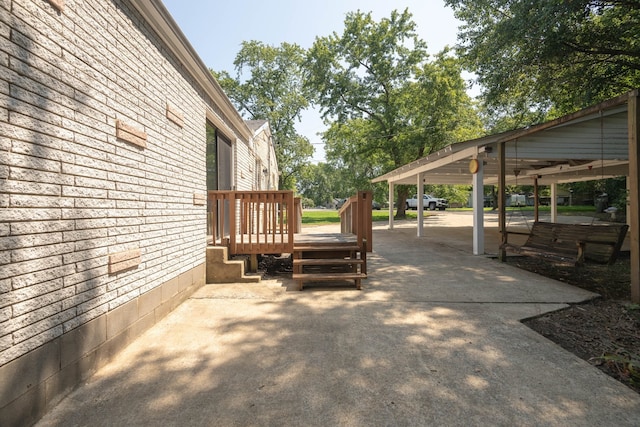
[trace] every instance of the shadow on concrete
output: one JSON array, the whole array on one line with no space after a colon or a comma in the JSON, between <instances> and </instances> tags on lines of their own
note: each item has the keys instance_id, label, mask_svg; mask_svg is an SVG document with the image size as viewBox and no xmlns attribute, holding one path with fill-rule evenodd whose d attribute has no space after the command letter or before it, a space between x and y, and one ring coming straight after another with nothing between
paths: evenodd
<instances>
[{"instance_id":1,"label":"shadow on concrete","mask_svg":"<svg viewBox=\"0 0 640 427\"><path fill-rule=\"evenodd\" d=\"M429 239L412 237L413 230L375 230L369 276L362 291L316 287L298 293L288 279L271 280L256 284L207 285L134 343L41 421L40 426L67 425L306 425L524 425L636 425L640 415L640 396L519 323L520 319L563 307L565 303L590 298L594 294L493 261Z\"/></svg>"}]
</instances>

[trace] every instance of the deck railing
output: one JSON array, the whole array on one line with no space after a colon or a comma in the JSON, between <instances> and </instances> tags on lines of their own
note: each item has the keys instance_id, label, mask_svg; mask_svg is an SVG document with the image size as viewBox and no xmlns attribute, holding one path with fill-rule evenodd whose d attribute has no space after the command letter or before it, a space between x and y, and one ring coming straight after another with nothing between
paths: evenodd
<instances>
[{"instance_id":1,"label":"deck railing","mask_svg":"<svg viewBox=\"0 0 640 427\"><path fill-rule=\"evenodd\" d=\"M296 205L292 191L208 191L209 231L211 242L215 245L228 247L230 255L243 254L257 254L292 253L294 234L300 226L301 216L301 211Z\"/></svg>"},{"instance_id":2,"label":"deck railing","mask_svg":"<svg viewBox=\"0 0 640 427\"><path fill-rule=\"evenodd\" d=\"M357 194L348 199L339 210L341 222L341 233L355 234L358 240L358 244L361 248L365 243L367 252L372 252L372 193L369 191L359 191Z\"/></svg>"},{"instance_id":3,"label":"deck railing","mask_svg":"<svg viewBox=\"0 0 640 427\"><path fill-rule=\"evenodd\" d=\"M302 209L299 197L295 199L292 191L208 191L208 231L209 243L218 246L228 246L230 255L242 254L246 255L261 254L293 253L294 233L300 232L302 221ZM371 192L362 191L346 201L339 212L341 220L341 233L356 235L360 248L366 243L366 251L370 252L372 248L371 212L372 200Z\"/></svg>"}]
</instances>

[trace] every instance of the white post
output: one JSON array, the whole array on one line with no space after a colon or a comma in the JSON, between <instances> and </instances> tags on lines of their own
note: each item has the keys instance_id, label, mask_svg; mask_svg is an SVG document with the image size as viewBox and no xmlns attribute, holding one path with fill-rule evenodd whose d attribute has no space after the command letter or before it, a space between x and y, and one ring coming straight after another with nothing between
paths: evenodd
<instances>
[{"instance_id":1,"label":"white post","mask_svg":"<svg viewBox=\"0 0 640 427\"><path fill-rule=\"evenodd\" d=\"M483 178L483 161L479 159L477 172L473 176L473 188L472 192L473 214L473 255L484 255L484 201Z\"/></svg>"},{"instance_id":2,"label":"white post","mask_svg":"<svg viewBox=\"0 0 640 427\"><path fill-rule=\"evenodd\" d=\"M417 236L421 238L424 234L423 231L424 225L423 227L424 217L424 201L423 196L424 192L423 175L418 173L417 178Z\"/></svg>"},{"instance_id":3,"label":"white post","mask_svg":"<svg viewBox=\"0 0 640 427\"><path fill-rule=\"evenodd\" d=\"M550 222L555 223L557 219L557 183L552 183L550 187L551 187L551 202L550 206L551 216Z\"/></svg>"},{"instance_id":4,"label":"white post","mask_svg":"<svg viewBox=\"0 0 640 427\"><path fill-rule=\"evenodd\" d=\"M394 228L394 185L393 183L389 181L388 183L389 193L388 192L389 209L388 207L389 217L388 222L389 230L393 230Z\"/></svg>"}]
</instances>

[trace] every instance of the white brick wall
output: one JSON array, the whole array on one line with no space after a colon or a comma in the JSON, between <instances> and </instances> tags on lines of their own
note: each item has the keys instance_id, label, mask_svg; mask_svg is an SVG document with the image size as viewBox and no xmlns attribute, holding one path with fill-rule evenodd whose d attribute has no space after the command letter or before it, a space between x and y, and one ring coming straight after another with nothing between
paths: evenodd
<instances>
[{"instance_id":1,"label":"white brick wall","mask_svg":"<svg viewBox=\"0 0 640 427\"><path fill-rule=\"evenodd\" d=\"M278 172L277 163L275 155L275 150L272 141L268 127L254 137L254 149L255 155L260 161L262 165L262 169L267 168L267 175L264 174L263 170L260 170L255 173L262 175L260 180L262 184L261 190L274 190L278 189Z\"/></svg>"},{"instance_id":2,"label":"white brick wall","mask_svg":"<svg viewBox=\"0 0 640 427\"><path fill-rule=\"evenodd\" d=\"M66 2L60 14L45 0L0 0L0 366L72 329L115 308L170 279L205 262L206 207L193 204L193 194L206 192L205 148L205 120L207 106L194 82L175 67L178 63L126 1L83 0ZM108 273L109 254L140 248L142 263L136 268L112 275ZM116 138L116 119L147 133L147 147L141 148ZM166 103L184 115L183 128L166 118ZM248 167L245 151L236 158L242 168Z\"/></svg>"},{"instance_id":3,"label":"white brick wall","mask_svg":"<svg viewBox=\"0 0 640 427\"><path fill-rule=\"evenodd\" d=\"M242 141L237 141L235 145L235 155L236 165L235 170L236 178L235 176L237 190L242 191L247 191L256 190L254 180L254 157L250 151L248 145L241 142Z\"/></svg>"}]
</instances>

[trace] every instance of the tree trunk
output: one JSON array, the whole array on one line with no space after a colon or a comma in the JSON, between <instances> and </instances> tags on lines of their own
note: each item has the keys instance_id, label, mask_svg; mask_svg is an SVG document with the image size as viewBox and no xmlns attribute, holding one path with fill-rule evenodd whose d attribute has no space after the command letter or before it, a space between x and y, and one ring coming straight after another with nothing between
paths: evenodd
<instances>
[{"instance_id":1,"label":"tree trunk","mask_svg":"<svg viewBox=\"0 0 640 427\"><path fill-rule=\"evenodd\" d=\"M406 219L406 201L408 196L409 190L408 186L402 185L397 186L397 210L394 219Z\"/></svg>"}]
</instances>

